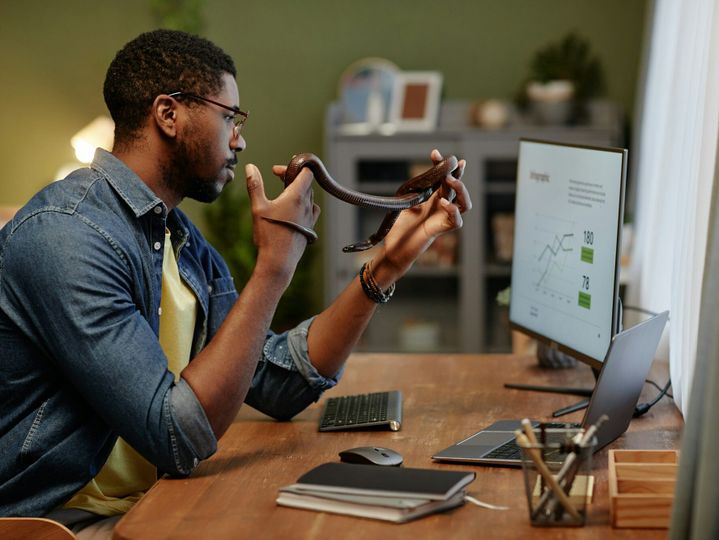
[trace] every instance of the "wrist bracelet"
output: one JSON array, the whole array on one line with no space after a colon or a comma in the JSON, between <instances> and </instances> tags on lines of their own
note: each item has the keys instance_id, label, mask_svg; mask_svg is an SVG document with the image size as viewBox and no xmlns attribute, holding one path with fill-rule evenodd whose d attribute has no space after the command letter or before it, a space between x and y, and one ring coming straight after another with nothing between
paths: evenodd
<instances>
[{"instance_id":1,"label":"wrist bracelet","mask_svg":"<svg viewBox=\"0 0 719 540\"><path fill-rule=\"evenodd\" d=\"M371 268L369 262L363 264L359 272L359 277L362 288L367 297L374 302L383 304L388 302L394 293L395 289L395 285L394 283L384 292L377 284L371 271Z\"/></svg>"}]
</instances>

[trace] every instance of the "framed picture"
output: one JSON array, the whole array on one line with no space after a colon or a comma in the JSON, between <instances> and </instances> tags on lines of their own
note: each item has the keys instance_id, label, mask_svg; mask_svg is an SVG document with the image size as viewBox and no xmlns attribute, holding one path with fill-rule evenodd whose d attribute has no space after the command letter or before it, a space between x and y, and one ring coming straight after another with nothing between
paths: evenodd
<instances>
[{"instance_id":1,"label":"framed picture","mask_svg":"<svg viewBox=\"0 0 719 540\"><path fill-rule=\"evenodd\" d=\"M359 60L351 64L343 73L340 79L339 89L342 111L342 123L339 127L340 133L361 135L377 132L390 125L389 118L389 111L395 84L395 76L399 69L393 62L380 58L371 57Z\"/></svg>"},{"instance_id":2,"label":"framed picture","mask_svg":"<svg viewBox=\"0 0 719 540\"><path fill-rule=\"evenodd\" d=\"M442 73L431 71L408 71L397 73L395 77L395 85L392 97L392 105L390 109L390 121L397 131L431 131L436 128L439 110L441 89L443 80Z\"/></svg>"}]
</instances>

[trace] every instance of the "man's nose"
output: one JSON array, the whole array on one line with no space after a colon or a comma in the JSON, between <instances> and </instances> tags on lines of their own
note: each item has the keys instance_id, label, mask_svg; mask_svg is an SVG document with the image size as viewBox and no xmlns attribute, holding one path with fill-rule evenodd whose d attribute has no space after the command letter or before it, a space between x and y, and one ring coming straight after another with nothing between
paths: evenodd
<instances>
[{"instance_id":1,"label":"man's nose","mask_svg":"<svg viewBox=\"0 0 719 540\"><path fill-rule=\"evenodd\" d=\"M241 134L237 134L239 135L231 141L230 146L234 152L239 152L243 151L246 147L246 142L244 138Z\"/></svg>"}]
</instances>

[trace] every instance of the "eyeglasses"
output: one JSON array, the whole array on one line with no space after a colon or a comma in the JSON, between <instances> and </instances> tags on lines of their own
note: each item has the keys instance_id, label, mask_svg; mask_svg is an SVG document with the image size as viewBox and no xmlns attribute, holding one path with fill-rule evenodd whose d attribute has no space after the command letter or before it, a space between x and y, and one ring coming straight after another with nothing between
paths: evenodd
<instances>
[{"instance_id":1,"label":"eyeglasses","mask_svg":"<svg viewBox=\"0 0 719 540\"><path fill-rule=\"evenodd\" d=\"M246 122L249 115L249 111L243 111L236 107L232 107L204 97L191 93L179 91L168 94L169 97L187 97L210 103L234 113L233 120L238 135L239 133Z\"/></svg>"}]
</instances>

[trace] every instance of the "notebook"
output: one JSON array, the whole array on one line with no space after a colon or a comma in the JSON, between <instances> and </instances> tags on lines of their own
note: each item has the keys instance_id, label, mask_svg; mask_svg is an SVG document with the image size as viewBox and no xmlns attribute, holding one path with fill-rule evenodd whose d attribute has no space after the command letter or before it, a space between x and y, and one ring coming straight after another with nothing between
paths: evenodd
<instances>
[{"instance_id":1,"label":"notebook","mask_svg":"<svg viewBox=\"0 0 719 540\"><path fill-rule=\"evenodd\" d=\"M605 413L609 419L598 430L596 451L613 441L625 432L630 422L668 317L667 310L629 329L614 335L580 427L586 427L595 423ZM521 458L512 456L496 456L500 447L513 445L515 430L521 428L520 419L512 420L501 420L432 456L436 461L463 462L491 465L521 466Z\"/></svg>"},{"instance_id":2,"label":"notebook","mask_svg":"<svg viewBox=\"0 0 719 540\"><path fill-rule=\"evenodd\" d=\"M339 463L325 463L313 469L299 478L295 484L281 488L276 501L278 505L398 522L405 522L428 514L446 510L464 504L464 488L475 479L475 472L427 469L382 467L368 465Z\"/></svg>"}]
</instances>

